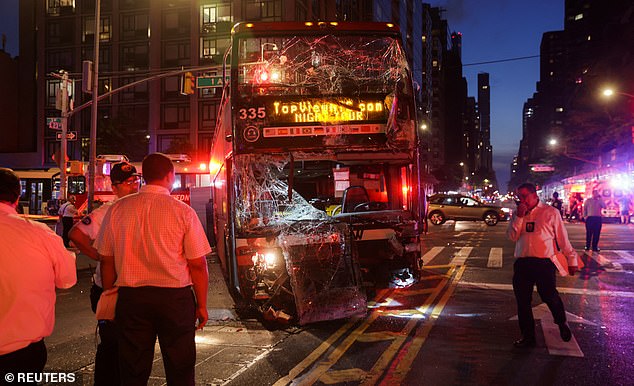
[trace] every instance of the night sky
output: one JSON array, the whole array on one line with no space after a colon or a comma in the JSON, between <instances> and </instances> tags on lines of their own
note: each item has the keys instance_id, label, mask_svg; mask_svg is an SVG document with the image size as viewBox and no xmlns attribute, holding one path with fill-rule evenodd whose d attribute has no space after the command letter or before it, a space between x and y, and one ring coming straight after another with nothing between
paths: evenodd
<instances>
[{"instance_id":1,"label":"night sky","mask_svg":"<svg viewBox=\"0 0 634 386\"><path fill-rule=\"evenodd\" d=\"M517 152L521 135L521 116L523 103L535 92L535 84L539 77L539 58L480 65L468 65L475 63L538 55L541 36L543 32L563 29L563 17L564 4L563 0L534 0L530 1L510 0L447 0L429 2L434 6L440 6L447 10L443 16L448 21L450 30L462 33L464 74L469 84L469 96L477 96L477 72L490 72L491 96L491 140L493 147L493 161L501 191L505 191L512 157ZM18 55L18 0L0 0L0 32L7 35L6 51L13 56Z\"/></svg>"}]
</instances>

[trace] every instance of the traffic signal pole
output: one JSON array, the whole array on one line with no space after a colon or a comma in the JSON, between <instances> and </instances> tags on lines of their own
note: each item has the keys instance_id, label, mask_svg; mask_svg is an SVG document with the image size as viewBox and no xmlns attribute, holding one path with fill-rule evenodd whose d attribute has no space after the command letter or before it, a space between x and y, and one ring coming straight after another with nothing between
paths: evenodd
<instances>
[{"instance_id":1,"label":"traffic signal pole","mask_svg":"<svg viewBox=\"0 0 634 386\"><path fill-rule=\"evenodd\" d=\"M92 80L92 96L91 123L89 141L89 166L88 175L87 198L87 208L89 213L93 211L95 186L96 162L97 121L98 115L98 78L99 56L100 34L100 0L95 0L95 16L94 39L94 56Z\"/></svg>"}]
</instances>

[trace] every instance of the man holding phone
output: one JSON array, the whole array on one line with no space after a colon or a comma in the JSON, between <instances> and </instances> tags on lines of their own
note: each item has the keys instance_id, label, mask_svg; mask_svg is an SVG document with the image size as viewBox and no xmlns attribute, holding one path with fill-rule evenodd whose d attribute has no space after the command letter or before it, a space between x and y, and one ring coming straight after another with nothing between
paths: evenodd
<instances>
[{"instance_id":1,"label":"man holding phone","mask_svg":"<svg viewBox=\"0 0 634 386\"><path fill-rule=\"evenodd\" d=\"M535 334L535 323L532 311L532 294L535 284L542 300L547 304L560 331L561 339L567 342L571 340L572 334L567 324L564 306L556 287L556 266L550 259L557 254L557 246L568 259L568 271L572 276L578 270L577 253L571 245L559 211L555 208L539 201L534 184L524 183L517 188L517 194L519 201L517 208L510 221L507 231L508 238L516 243L514 255L517 259L514 264L513 287L517 304L519 325L523 337L515 342L514 346L520 348L534 347L536 343Z\"/></svg>"}]
</instances>

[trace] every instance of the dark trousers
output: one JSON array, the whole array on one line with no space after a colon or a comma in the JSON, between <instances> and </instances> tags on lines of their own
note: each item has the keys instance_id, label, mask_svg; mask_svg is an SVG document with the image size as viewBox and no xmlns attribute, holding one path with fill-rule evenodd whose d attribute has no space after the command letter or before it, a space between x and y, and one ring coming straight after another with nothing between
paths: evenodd
<instances>
[{"instance_id":1,"label":"dark trousers","mask_svg":"<svg viewBox=\"0 0 634 386\"><path fill-rule=\"evenodd\" d=\"M120 384L120 378L117 333L116 326L114 321L100 320L97 325L99 336L99 343L97 347L95 358L94 381L94 386L115 386ZM91 308L95 313L97 304L103 289L94 283L90 291Z\"/></svg>"},{"instance_id":2,"label":"dark trousers","mask_svg":"<svg viewBox=\"0 0 634 386\"><path fill-rule=\"evenodd\" d=\"M118 329L119 359L122 385L146 385L151 372L154 354L154 346L158 335L168 385L194 385L195 374L194 369L196 356L195 337L195 300L191 288L129 287L119 287L115 321Z\"/></svg>"},{"instance_id":3,"label":"dark trousers","mask_svg":"<svg viewBox=\"0 0 634 386\"><path fill-rule=\"evenodd\" d=\"M42 373L47 360L47 350L44 341L40 340L21 349L4 355L0 355L0 385L9 385L18 383L18 373ZM9 372L16 378L10 383L5 377ZM19 383L22 384L30 384L34 385L37 383Z\"/></svg>"},{"instance_id":4,"label":"dark trousers","mask_svg":"<svg viewBox=\"0 0 634 386\"><path fill-rule=\"evenodd\" d=\"M600 236L602 225L602 216L588 216L586 219L586 249L598 250L598 244Z\"/></svg>"},{"instance_id":5,"label":"dark trousers","mask_svg":"<svg viewBox=\"0 0 634 386\"><path fill-rule=\"evenodd\" d=\"M62 236L65 247L69 247L69 242L70 242L68 234L72 227L73 227L74 223L73 217L62 217L62 226L63 232Z\"/></svg>"},{"instance_id":6,"label":"dark trousers","mask_svg":"<svg viewBox=\"0 0 634 386\"><path fill-rule=\"evenodd\" d=\"M548 306L553 316L555 323L559 325L566 322L566 318L564 306L556 288L556 266L548 259L527 257L529 258L518 258L514 264L513 287L517 303L519 327L524 338L535 338L535 323L532 311L532 295L534 286L536 285L538 293L541 298Z\"/></svg>"}]
</instances>

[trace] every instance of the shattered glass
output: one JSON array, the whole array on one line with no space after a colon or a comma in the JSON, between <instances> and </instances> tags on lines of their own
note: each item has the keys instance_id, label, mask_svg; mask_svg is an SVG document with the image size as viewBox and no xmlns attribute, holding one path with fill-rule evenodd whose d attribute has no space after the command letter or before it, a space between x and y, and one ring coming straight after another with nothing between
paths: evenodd
<instances>
[{"instance_id":1,"label":"shattered glass","mask_svg":"<svg viewBox=\"0 0 634 386\"><path fill-rule=\"evenodd\" d=\"M232 123L222 116L219 121L226 129L221 133L234 141L230 186L232 190L235 237L238 241L238 268L243 294L256 302L265 317L294 314L300 324L365 314L367 301L360 270L364 258L380 270L402 269L402 261L411 262L412 248L417 239L412 188L416 143L414 98L407 61L399 42L395 37L369 34L298 35L294 36L239 39L231 75L237 89L232 89ZM267 267L265 250L280 250L286 271ZM362 189L364 193L344 210L342 199L348 189ZM289 304L289 295L295 303Z\"/></svg>"},{"instance_id":2,"label":"shattered glass","mask_svg":"<svg viewBox=\"0 0 634 386\"><path fill-rule=\"evenodd\" d=\"M240 106L266 106L266 116L254 108L246 110L239 115L236 137L240 138L240 128L265 126L273 127L310 124L331 125L378 123L387 138L386 142L373 142L369 144L399 151L412 148L415 144L413 91L407 61L399 42L393 37L365 35L341 36L333 35L319 36L297 36L281 38L254 38L241 40L238 52L238 96ZM352 137L366 138L361 135L335 135L325 135L323 143L312 141L314 147L325 146L332 148L350 146ZM273 109L272 100L292 111L278 116L272 114ZM376 104L381 110L369 110Z\"/></svg>"}]
</instances>

